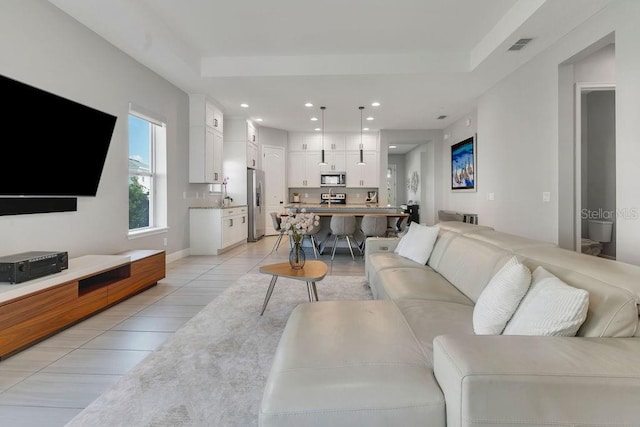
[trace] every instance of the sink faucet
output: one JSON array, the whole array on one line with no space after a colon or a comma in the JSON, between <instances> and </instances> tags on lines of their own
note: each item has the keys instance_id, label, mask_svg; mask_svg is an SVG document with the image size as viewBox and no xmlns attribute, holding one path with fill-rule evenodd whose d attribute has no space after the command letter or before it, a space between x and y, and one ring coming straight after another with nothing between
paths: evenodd
<instances>
[{"instance_id":1,"label":"sink faucet","mask_svg":"<svg viewBox=\"0 0 640 427\"><path fill-rule=\"evenodd\" d=\"M328 206L329 208L331 207L332 195L333 189L332 186L329 190Z\"/></svg>"}]
</instances>

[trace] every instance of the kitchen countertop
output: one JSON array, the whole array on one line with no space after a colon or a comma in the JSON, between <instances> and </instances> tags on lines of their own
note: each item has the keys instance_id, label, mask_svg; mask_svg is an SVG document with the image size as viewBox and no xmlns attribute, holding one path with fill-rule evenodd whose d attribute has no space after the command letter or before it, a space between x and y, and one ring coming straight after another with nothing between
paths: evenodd
<instances>
[{"instance_id":1,"label":"kitchen countertop","mask_svg":"<svg viewBox=\"0 0 640 427\"><path fill-rule=\"evenodd\" d=\"M337 212L346 213L351 212L362 213L366 212L373 213L400 213L402 212L401 208L392 206L379 206L376 204L337 204L333 203L329 206L328 204L310 203L295 203L286 205L285 208L298 211L305 209L310 212Z\"/></svg>"},{"instance_id":2,"label":"kitchen countertop","mask_svg":"<svg viewBox=\"0 0 640 427\"><path fill-rule=\"evenodd\" d=\"M217 205L213 203L204 202L202 203L196 203L188 207L191 209L229 209L246 207L248 205L237 205L225 206L225 207Z\"/></svg>"}]
</instances>

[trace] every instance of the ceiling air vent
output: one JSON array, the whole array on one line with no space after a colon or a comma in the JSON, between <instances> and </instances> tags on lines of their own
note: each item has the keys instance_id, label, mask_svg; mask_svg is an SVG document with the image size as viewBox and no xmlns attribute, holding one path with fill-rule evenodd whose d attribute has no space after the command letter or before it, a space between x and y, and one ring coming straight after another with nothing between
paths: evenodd
<instances>
[{"instance_id":1,"label":"ceiling air vent","mask_svg":"<svg viewBox=\"0 0 640 427\"><path fill-rule=\"evenodd\" d=\"M508 50L511 51L518 51L524 48L527 44L533 40L532 38L521 38L512 45Z\"/></svg>"},{"instance_id":2,"label":"ceiling air vent","mask_svg":"<svg viewBox=\"0 0 640 427\"><path fill-rule=\"evenodd\" d=\"M440 120L444 119L448 116L444 115L440 115L442 116L438 116L437 119Z\"/></svg>"}]
</instances>

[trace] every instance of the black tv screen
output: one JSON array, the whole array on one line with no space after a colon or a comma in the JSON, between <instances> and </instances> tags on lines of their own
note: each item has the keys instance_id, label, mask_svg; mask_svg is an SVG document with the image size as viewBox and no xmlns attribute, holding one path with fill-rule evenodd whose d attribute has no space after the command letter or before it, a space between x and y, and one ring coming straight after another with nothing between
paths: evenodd
<instances>
[{"instance_id":1,"label":"black tv screen","mask_svg":"<svg viewBox=\"0 0 640 427\"><path fill-rule=\"evenodd\" d=\"M68 99L0 75L0 96L5 107L0 115L1 152L0 156L3 164L0 168L0 196L96 196L104 164L117 118L114 116Z\"/></svg>"}]
</instances>

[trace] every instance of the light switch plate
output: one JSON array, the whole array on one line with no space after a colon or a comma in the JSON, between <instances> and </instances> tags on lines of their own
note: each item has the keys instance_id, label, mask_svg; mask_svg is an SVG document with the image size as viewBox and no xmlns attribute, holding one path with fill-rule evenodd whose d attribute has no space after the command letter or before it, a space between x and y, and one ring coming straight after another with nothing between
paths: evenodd
<instances>
[{"instance_id":1,"label":"light switch plate","mask_svg":"<svg viewBox=\"0 0 640 427\"><path fill-rule=\"evenodd\" d=\"M543 192L542 195L543 202L550 202L550 192Z\"/></svg>"}]
</instances>

